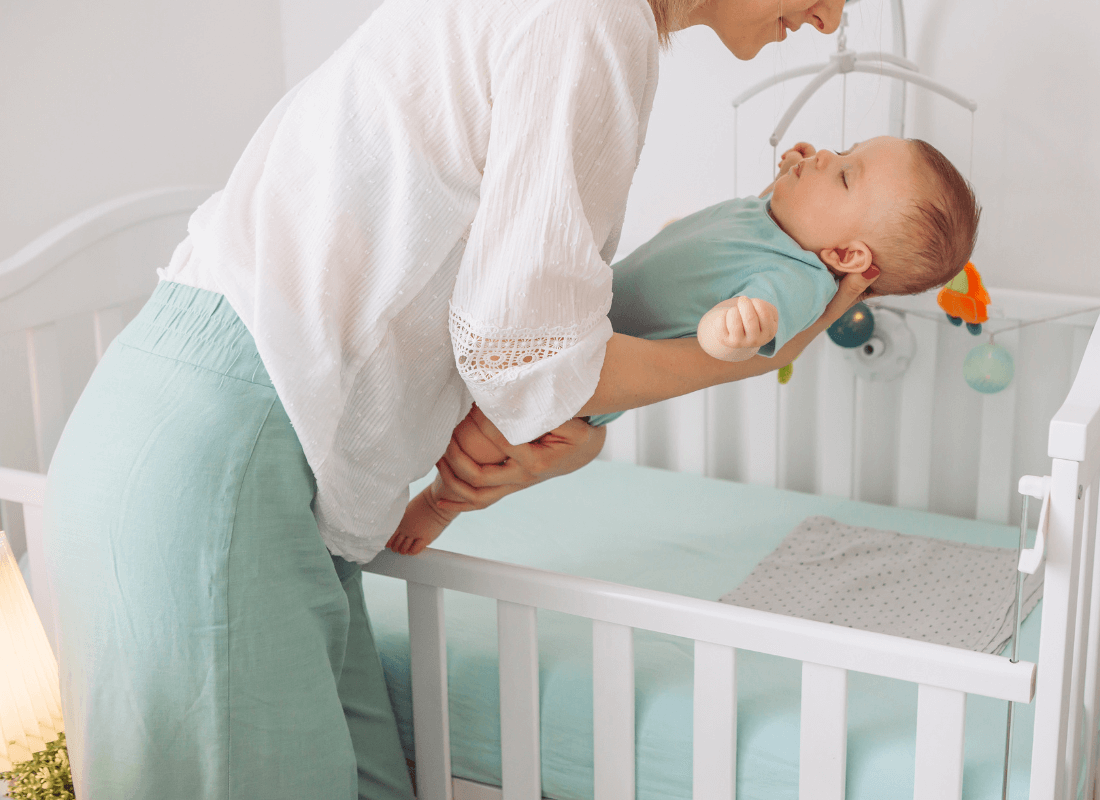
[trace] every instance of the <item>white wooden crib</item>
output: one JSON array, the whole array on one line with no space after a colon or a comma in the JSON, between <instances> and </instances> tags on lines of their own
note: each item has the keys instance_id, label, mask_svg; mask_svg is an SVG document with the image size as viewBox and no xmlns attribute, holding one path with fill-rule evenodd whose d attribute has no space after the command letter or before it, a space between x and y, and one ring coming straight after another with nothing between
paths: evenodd
<instances>
[{"instance_id":1,"label":"white wooden crib","mask_svg":"<svg viewBox=\"0 0 1100 800\"><path fill-rule=\"evenodd\" d=\"M592 619L596 799L633 799L635 759L633 630L643 628L695 641L693 794L696 800L734 798L737 729L737 650L772 654L802 662L799 795L802 800L838 800L845 795L848 672L856 670L919 684L914 798L929 800L962 797L964 710L968 694L1036 704L1030 797L1034 800L1073 798L1082 769L1087 796L1094 796L1100 639L1100 582L1095 537L1100 471L1100 335L1087 335L1096 314L1047 327L1027 360L1021 331L998 338L1018 355L1017 379L1008 391L981 399L957 387L959 341L924 317L908 317L918 341L917 357L903 378L888 385L856 381L836 347L819 340L796 364L794 382L781 388L771 376L713 390L629 415L613 425L605 456L739 480L1009 522L1015 512L1014 483L1023 470L1052 476L1040 656L1031 663L745 609L708 601L435 551L410 559L383 553L367 569L407 581L418 794L423 800L499 797L532 800L541 797L537 609ZM51 638L53 622L49 580L40 557L43 474L68 414L98 357L155 286L155 272L184 234L186 218L210 190L185 186L144 193L99 206L60 226L0 264L0 511L17 547L25 535L33 594ZM443 590L479 595L496 600L500 659L502 789L451 780ZM1090 299L991 291L1005 319L1025 319L1095 306ZM945 469L976 476L946 492L941 476ZM945 437L935 411L945 403L955 411ZM1060 406L1054 414L1040 414L1054 393ZM919 297L910 308L930 308Z\"/></svg>"}]
</instances>

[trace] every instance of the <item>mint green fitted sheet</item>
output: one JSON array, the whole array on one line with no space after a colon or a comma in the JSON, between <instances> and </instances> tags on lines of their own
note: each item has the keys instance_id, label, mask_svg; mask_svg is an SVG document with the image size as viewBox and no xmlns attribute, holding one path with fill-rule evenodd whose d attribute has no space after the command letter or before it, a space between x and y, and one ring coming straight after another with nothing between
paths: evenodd
<instances>
[{"instance_id":1,"label":"mint green fitted sheet","mask_svg":"<svg viewBox=\"0 0 1100 800\"><path fill-rule=\"evenodd\" d=\"M436 544L439 549L713 600L733 588L804 517L822 513L845 523L985 545L1016 547L1017 528L895 508L746 485L627 465L596 462L578 472L509 497L485 511L462 515ZM543 794L557 800L592 797L591 622L560 614L539 612ZM637 755L637 797L641 800L691 798L692 641L638 630L635 638ZM500 784L499 718L495 607L491 600L446 592L452 764L454 775L490 784ZM798 795L798 744L801 663L739 650L737 797L741 800L795 800ZM912 798L917 686L853 672L849 681L848 800ZM366 597L407 756L413 758L406 601L403 581L364 574ZM964 799L1000 799L1006 702L968 697ZM1026 799L1034 706L1018 706L1016 744L1010 798ZM1033 660L1037 657L1040 614L1032 614L1023 626L1021 658Z\"/></svg>"}]
</instances>

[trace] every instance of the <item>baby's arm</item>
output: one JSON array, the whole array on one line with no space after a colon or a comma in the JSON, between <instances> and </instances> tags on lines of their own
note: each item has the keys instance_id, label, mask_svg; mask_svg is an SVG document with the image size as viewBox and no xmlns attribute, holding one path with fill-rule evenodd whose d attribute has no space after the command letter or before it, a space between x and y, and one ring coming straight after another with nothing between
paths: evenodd
<instances>
[{"instance_id":1,"label":"baby's arm","mask_svg":"<svg viewBox=\"0 0 1100 800\"><path fill-rule=\"evenodd\" d=\"M764 300L739 296L719 303L706 313L700 321L697 332L698 340L702 349L710 355L724 361L744 361L754 356L759 348L774 339L778 331L778 312L775 306Z\"/></svg>"}]
</instances>

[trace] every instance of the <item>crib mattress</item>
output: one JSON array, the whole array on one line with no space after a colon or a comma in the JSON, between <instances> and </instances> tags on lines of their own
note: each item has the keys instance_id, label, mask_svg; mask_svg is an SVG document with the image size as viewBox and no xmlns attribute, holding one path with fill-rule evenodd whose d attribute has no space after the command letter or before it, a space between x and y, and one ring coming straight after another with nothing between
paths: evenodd
<instances>
[{"instance_id":1,"label":"crib mattress","mask_svg":"<svg viewBox=\"0 0 1100 800\"><path fill-rule=\"evenodd\" d=\"M712 600L734 588L805 517L822 513L842 522L983 545L1015 547L1019 533L1014 527L710 479L623 464L595 462L576 473L513 495L484 511L463 515L437 543L439 549ZM591 622L541 610L539 617L543 794L556 800L593 797L592 735ZM637 788L638 800L691 799L693 644L689 639L635 631ZM491 600L446 592L452 766L455 776L499 786L501 772L495 603ZM798 755L801 666L797 661L738 651L738 800L797 800ZM854 800L912 797L917 693L913 684L852 672L849 681L847 798ZM408 758L414 758L405 583L365 573L367 603ZM1007 703L970 695L967 700L964 799L1000 799ZM1027 797L1034 705L1018 707L1010 798ZM1040 614L1033 613L1022 628L1021 658L1037 658Z\"/></svg>"}]
</instances>

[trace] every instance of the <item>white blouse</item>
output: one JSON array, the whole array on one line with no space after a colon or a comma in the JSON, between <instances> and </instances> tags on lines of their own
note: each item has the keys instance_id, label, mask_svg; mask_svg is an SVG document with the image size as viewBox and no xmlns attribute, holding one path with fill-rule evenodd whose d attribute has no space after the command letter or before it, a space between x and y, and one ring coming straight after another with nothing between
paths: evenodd
<instances>
[{"instance_id":1,"label":"white blouse","mask_svg":"<svg viewBox=\"0 0 1100 800\"><path fill-rule=\"evenodd\" d=\"M595 390L611 328L606 316L611 300L611 269L628 191L639 158L657 79L659 41L648 0L387 0L333 56L278 103L248 145L225 186L198 209L162 278L224 294L252 335L316 478L315 516L330 551L365 564L383 547L401 519L411 481L427 473L445 449L451 432L475 401L513 444L528 441L574 417Z\"/></svg>"}]
</instances>

